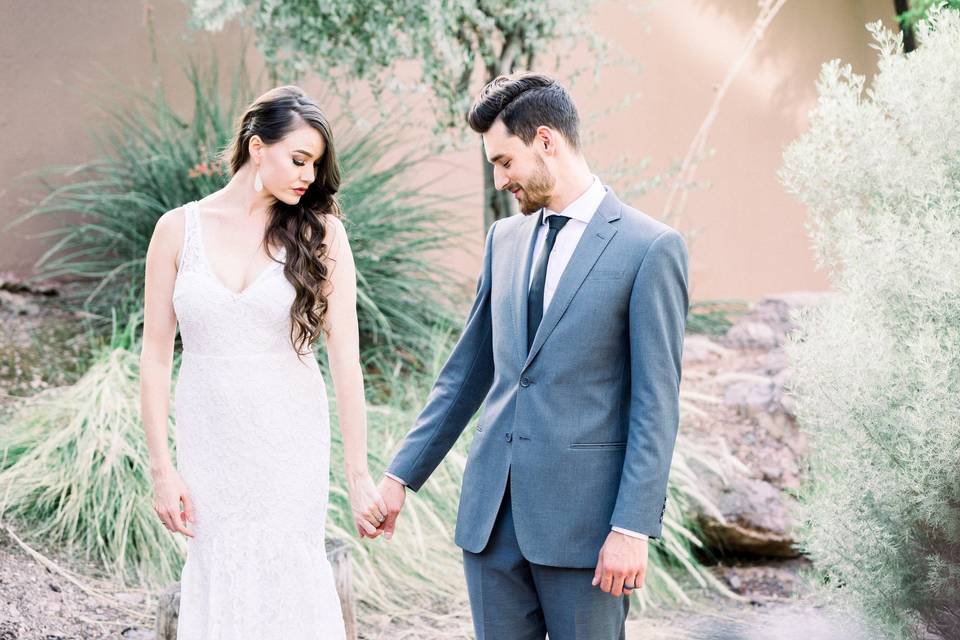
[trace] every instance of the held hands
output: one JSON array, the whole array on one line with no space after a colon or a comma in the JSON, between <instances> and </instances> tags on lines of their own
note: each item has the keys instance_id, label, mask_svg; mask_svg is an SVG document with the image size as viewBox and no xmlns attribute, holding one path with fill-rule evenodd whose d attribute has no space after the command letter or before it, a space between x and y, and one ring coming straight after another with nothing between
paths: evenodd
<instances>
[{"instance_id":1,"label":"held hands","mask_svg":"<svg viewBox=\"0 0 960 640\"><path fill-rule=\"evenodd\" d=\"M180 532L190 537L195 537L194 533L185 527L186 521L194 522L193 504L186 485L175 468L171 467L158 471L152 472L154 492L154 509L164 526L173 533ZM182 512L179 505L183 501L184 509Z\"/></svg>"},{"instance_id":2,"label":"held hands","mask_svg":"<svg viewBox=\"0 0 960 640\"><path fill-rule=\"evenodd\" d=\"M379 485L380 492L386 505L386 517L384 521L381 525L380 531L384 533L387 540L391 539L394 533L397 519L405 501L406 491L406 486L390 477L386 476L381 481Z\"/></svg>"},{"instance_id":3,"label":"held hands","mask_svg":"<svg viewBox=\"0 0 960 640\"><path fill-rule=\"evenodd\" d=\"M358 471L347 469L347 485L350 504L356 528L360 537L377 538L382 532L379 528L386 518L387 508L371 477L366 469Z\"/></svg>"},{"instance_id":4,"label":"held hands","mask_svg":"<svg viewBox=\"0 0 960 640\"><path fill-rule=\"evenodd\" d=\"M614 596L631 595L633 588L642 588L646 571L648 556L648 543L647 539L633 537L611 530L599 554L598 561L592 586L600 586L601 590ZM624 585L632 585L631 589Z\"/></svg>"}]
</instances>

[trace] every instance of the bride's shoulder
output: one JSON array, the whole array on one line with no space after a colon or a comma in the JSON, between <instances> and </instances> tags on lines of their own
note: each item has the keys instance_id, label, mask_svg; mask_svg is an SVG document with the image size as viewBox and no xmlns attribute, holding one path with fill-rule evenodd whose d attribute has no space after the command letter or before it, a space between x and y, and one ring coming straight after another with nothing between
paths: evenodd
<instances>
[{"instance_id":1,"label":"bride's shoulder","mask_svg":"<svg viewBox=\"0 0 960 640\"><path fill-rule=\"evenodd\" d=\"M164 213L156 220L154 233L166 237L178 237L182 235L185 227L185 213L186 205L181 205Z\"/></svg>"},{"instance_id":2,"label":"bride's shoulder","mask_svg":"<svg viewBox=\"0 0 960 640\"><path fill-rule=\"evenodd\" d=\"M178 264L184 241L185 223L185 214L183 206L179 206L164 213L156 220L147 255L162 255L171 260L174 264Z\"/></svg>"}]
</instances>

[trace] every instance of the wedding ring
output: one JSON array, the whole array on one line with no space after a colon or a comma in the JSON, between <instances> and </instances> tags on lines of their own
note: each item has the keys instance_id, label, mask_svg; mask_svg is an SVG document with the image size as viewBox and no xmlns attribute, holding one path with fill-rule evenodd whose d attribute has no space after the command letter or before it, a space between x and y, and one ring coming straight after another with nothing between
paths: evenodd
<instances>
[{"instance_id":1,"label":"wedding ring","mask_svg":"<svg viewBox=\"0 0 960 640\"><path fill-rule=\"evenodd\" d=\"M631 584L626 584L626 583L622 586L626 589L635 589L635 585Z\"/></svg>"}]
</instances>

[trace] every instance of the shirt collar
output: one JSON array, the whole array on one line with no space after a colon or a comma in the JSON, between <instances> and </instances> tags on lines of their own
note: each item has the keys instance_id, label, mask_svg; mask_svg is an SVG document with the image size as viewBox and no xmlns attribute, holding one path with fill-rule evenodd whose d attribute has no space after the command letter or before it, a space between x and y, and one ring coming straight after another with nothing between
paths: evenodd
<instances>
[{"instance_id":1,"label":"shirt collar","mask_svg":"<svg viewBox=\"0 0 960 640\"><path fill-rule=\"evenodd\" d=\"M598 177L594 174L592 182L585 192L572 202L562 212L557 212L545 207L543 208L541 218L541 225L545 220L547 216L559 214L571 218L579 220L585 223L589 223L607 193Z\"/></svg>"}]
</instances>

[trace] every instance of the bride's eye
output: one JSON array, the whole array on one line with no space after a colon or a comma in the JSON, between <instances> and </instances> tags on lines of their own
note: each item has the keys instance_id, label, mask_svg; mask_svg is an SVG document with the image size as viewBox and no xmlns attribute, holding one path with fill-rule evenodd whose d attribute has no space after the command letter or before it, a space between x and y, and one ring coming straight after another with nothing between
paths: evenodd
<instances>
[{"instance_id":1,"label":"bride's eye","mask_svg":"<svg viewBox=\"0 0 960 640\"><path fill-rule=\"evenodd\" d=\"M294 159L293 162L296 166L304 166L305 164L305 162Z\"/></svg>"}]
</instances>

